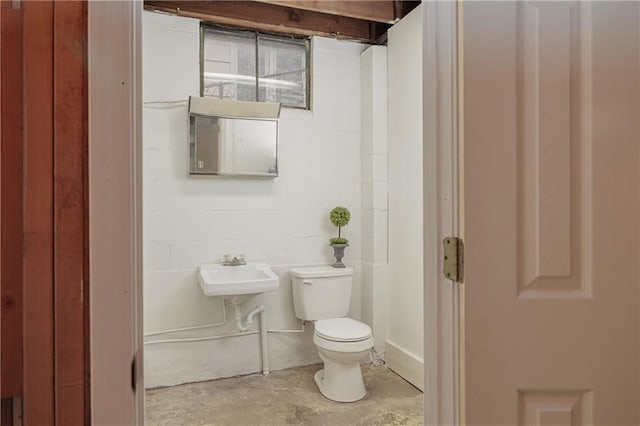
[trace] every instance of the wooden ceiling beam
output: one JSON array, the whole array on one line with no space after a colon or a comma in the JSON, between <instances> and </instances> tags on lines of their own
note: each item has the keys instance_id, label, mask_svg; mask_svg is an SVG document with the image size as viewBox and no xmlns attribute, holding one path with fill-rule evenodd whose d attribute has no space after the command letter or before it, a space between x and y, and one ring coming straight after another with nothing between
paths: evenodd
<instances>
[{"instance_id":1,"label":"wooden ceiling beam","mask_svg":"<svg viewBox=\"0 0 640 426\"><path fill-rule=\"evenodd\" d=\"M169 13L181 16L190 17L217 24L261 30L279 33L310 36L315 35L364 41L374 43L383 32L388 28L387 24L372 23L368 20L298 9L255 1L206 1L144 0L145 9Z\"/></svg>"},{"instance_id":2,"label":"wooden ceiling beam","mask_svg":"<svg viewBox=\"0 0 640 426\"><path fill-rule=\"evenodd\" d=\"M259 2L289 7L328 14L344 16L376 22L393 24L399 16L396 12L396 4L399 0L348 0L344 1L326 0L254 0Z\"/></svg>"}]
</instances>

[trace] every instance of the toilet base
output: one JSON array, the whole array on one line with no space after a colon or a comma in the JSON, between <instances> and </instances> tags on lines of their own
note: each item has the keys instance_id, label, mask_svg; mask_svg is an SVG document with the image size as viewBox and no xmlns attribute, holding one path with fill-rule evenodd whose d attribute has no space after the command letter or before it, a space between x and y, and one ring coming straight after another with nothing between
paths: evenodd
<instances>
[{"instance_id":1,"label":"toilet base","mask_svg":"<svg viewBox=\"0 0 640 426\"><path fill-rule=\"evenodd\" d=\"M314 376L314 380L320 391L325 397L331 400L339 402L354 402L360 400L366 395L366 391L362 377L359 363L354 363L349 365L334 363L328 367L325 359L325 369L319 370Z\"/></svg>"}]
</instances>

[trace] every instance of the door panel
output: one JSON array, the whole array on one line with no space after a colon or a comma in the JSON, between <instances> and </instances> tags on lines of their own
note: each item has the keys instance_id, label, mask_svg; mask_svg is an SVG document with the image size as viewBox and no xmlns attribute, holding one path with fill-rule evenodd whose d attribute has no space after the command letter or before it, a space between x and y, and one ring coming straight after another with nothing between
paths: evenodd
<instances>
[{"instance_id":1,"label":"door panel","mask_svg":"<svg viewBox=\"0 0 640 426\"><path fill-rule=\"evenodd\" d=\"M638 363L639 153L639 7L637 3L546 2L469 2L464 4L463 30L465 235L466 243L465 324L465 416L468 424L580 425L585 424L638 424Z\"/></svg>"}]
</instances>

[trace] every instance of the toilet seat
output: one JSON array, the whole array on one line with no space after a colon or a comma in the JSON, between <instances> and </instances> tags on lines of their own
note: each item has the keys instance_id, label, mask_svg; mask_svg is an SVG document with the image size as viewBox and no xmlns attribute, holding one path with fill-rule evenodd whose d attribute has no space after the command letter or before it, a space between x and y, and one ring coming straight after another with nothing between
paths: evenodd
<instances>
[{"instance_id":1,"label":"toilet seat","mask_svg":"<svg viewBox=\"0 0 640 426\"><path fill-rule=\"evenodd\" d=\"M315 326L315 335L325 340L336 342L359 342L364 341L372 337L371 327L361 322L347 317L343 318L339 318L320 320L316 321Z\"/></svg>"},{"instance_id":2,"label":"toilet seat","mask_svg":"<svg viewBox=\"0 0 640 426\"><path fill-rule=\"evenodd\" d=\"M314 332L313 341L322 354L323 351L329 351L341 354L353 354L363 352L365 353L370 350L374 343L374 338L371 336L363 340L353 341L340 341L330 340L322 337Z\"/></svg>"}]
</instances>

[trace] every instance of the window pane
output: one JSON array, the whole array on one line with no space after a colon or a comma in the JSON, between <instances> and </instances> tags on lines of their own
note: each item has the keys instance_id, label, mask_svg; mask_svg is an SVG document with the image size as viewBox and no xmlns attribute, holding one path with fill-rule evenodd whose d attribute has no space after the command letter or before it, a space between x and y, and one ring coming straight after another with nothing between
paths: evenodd
<instances>
[{"instance_id":1,"label":"window pane","mask_svg":"<svg viewBox=\"0 0 640 426\"><path fill-rule=\"evenodd\" d=\"M307 64L306 45L305 40L283 39L259 35L258 44L259 101L266 102L279 102L285 105L307 108L307 103Z\"/></svg>"},{"instance_id":2,"label":"window pane","mask_svg":"<svg viewBox=\"0 0 640 426\"><path fill-rule=\"evenodd\" d=\"M255 34L239 32L230 33L223 31L204 29L203 63L204 79L203 95L223 99L231 99L245 101L256 101L256 67Z\"/></svg>"}]
</instances>

